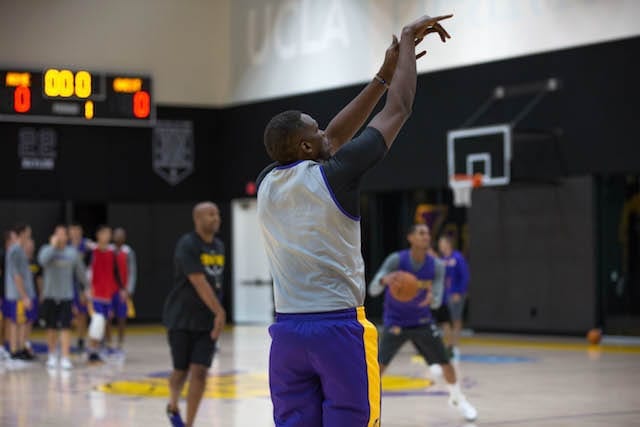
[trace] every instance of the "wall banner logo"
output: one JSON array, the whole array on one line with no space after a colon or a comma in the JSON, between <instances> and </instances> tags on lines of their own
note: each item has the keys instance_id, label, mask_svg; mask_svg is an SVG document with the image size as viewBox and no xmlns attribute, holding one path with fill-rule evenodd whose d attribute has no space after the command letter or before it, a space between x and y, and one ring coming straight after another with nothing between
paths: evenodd
<instances>
[{"instance_id":1,"label":"wall banner logo","mask_svg":"<svg viewBox=\"0 0 640 427\"><path fill-rule=\"evenodd\" d=\"M57 135L56 131L50 128L46 128L38 129L30 127L24 127L19 129L18 134L18 158L20 162L20 168L24 170L53 170L55 167L55 160L57 156Z\"/></svg>"},{"instance_id":2,"label":"wall banner logo","mask_svg":"<svg viewBox=\"0 0 640 427\"><path fill-rule=\"evenodd\" d=\"M152 164L154 172L160 176L171 185L175 186L187 177L193 172L194 168L195 147L193 137L193 123L189 121L166 121L158 120L153 132L152 145Z\"/></svg>"}]
</instances>

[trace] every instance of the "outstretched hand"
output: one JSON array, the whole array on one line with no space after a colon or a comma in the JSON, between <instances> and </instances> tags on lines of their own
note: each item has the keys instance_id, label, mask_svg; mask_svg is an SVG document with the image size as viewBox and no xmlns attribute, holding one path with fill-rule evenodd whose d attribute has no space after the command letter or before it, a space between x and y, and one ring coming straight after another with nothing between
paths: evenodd
<instances>
[{"instance_id":1,"label":"outstretched hand","mask_svg":"<svg viewBox=\"0 0 640 427\"><path fill-rule=\"evenodd\" d=\"M434 33L438 33L443 43L447 41L445 40L452 37L450 35L446 30L439 22L450 18L454 15L450 14L448 15L443 15L435 17L431 17L427 15L422 16L415 21L403 28L403 36L409 36L413 38L416 46L421 43L428 34ZM418 59L425 55L427 51L422 51L416 55L416 59Z\"/></svg>"}]
</instances>

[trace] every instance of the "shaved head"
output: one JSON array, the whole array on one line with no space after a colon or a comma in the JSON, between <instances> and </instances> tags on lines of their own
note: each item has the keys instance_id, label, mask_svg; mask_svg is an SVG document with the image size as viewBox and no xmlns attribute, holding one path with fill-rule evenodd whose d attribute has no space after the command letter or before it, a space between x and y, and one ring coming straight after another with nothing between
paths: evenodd
<instances>
[{"instance_id":1,"label":"shaved head","mask_svg":"<svg viewBox=\"0 0 640 427\"><path fill-rule=\"evenodd\" d=\"M119 246L123 245L126 241L126 232L124 228L120 227L114 229L113 233L113 237L114 243L118 246Z\"/></svg>"},{"instance_id":2,"label":"shaved head","mask_svg":"<svg viewBox=\"0 0 640 427\"><path fill-rule=\"evenodd\" d=\"M195 229L202 236L209 236L213 237L219 230L221 222L220 214L218 206L214 203L209 201L204 201L195 205L192 212Z\"/></svg>"}]
</instances>

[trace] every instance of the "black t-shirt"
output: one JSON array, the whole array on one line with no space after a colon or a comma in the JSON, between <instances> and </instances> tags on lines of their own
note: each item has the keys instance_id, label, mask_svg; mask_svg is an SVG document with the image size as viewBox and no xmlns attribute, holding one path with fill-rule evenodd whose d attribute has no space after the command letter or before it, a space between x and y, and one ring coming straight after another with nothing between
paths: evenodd
<instances>
[{"instance_id":1,"label":"black t-shirt","mask_svg":"<svg viewBox=\"0 0 640 427\"><path fill-rule=\"evenodd\" d=\"M381 133L376 128L368 127L359 135L345 144L331 157L322 163L321 166L331 189L342 209L355 218L359 217L360 205L359 200L361 179L363 175L383 158L387 150L387 146ZM261 172L257 180L258 187L266 175L279 165L279 163L272 163Z\"/></svg>"},{"instance_id":2,"label":"black t-shirt","mask_svg":"<svg viewBox=\"0 0 640 427\"><path fill-rule=\"evenodd\" d=\"M223 242L216 238L210 243L204 242L196 232L191 232L182 236L177 243L174 256L174 284L165 302L163 320L166 327L171 330L212 330L214 315L200 298L193 285L188 278L188 274L203 273L216 294L221 299L222 287L222 277L225 263L224 246Z\"/></svg>"}]
</instances>

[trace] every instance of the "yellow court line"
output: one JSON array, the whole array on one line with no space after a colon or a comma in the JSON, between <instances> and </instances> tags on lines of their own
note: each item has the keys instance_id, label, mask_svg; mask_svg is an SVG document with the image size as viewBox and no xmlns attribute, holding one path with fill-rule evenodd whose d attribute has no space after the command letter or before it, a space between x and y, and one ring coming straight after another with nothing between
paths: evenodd
<instances>
[{"instance_id":1,"label":"yellow court line","mask_svg":"<svg viewBox=\"0 0 640 427\"><path fill-rule=\"evenodd\" d=\"M550 341L536 341L512 339L502 339L478 337L466 337L461 339L461 342L466 345L472 345L498 347L524 348L544 350L567 351L597 351L611 353L640 353L640 346L610 345L611 344L601 345L594 345L577 343L565 343Z\"/></svg>"},{"instance_id":2,"label":"yellow court line","mask_svg":"<svg viewBox=\"0 0 640 427\"><path fill-rule=\"evenodd\" d=\"M473 337L461 337L460 342L465 345L495 347L533 349L559 351L595 351L607 353L640 354L640 345L636 346L632 345L615 345L611 344L591 345L587 343L573 342L561 342L545 340L538 341L529 339L505 338L475 336ZM164 335L167 332L165 326L157 325L128 325L127 330L127 336L138 336L158 334ZM33 338L42 338L45 336L44 331L38 330L32 334ZM233 325L227 325L224 331L233 331Z\"/></svg>"}]
</instances>

